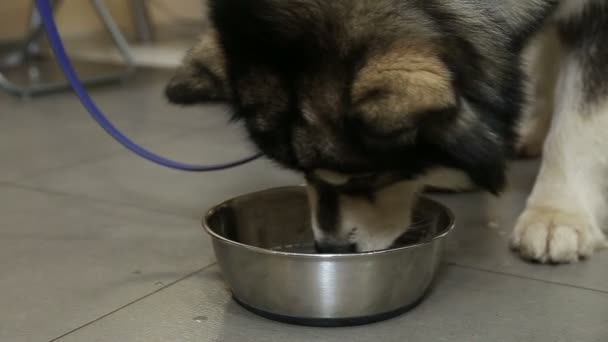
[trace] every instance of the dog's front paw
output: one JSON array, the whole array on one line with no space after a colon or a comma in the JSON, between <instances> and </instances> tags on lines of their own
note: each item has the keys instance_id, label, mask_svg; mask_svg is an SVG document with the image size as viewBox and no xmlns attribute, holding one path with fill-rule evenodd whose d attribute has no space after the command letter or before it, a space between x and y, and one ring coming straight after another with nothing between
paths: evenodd
<instances>
[{"instance_id":1,"label":"dog's front paw","mask_svg":"<svg viewBox=\"0 0 608 342\"><path fill-rule=\"evenodd\" d=\"M543 263L569 263L578 261L582 258L586 258L592 255L595 249L604 242L594 236L592 223L581 214L566 212L558 209L542 207L527 208L518 221L512 237L512 246L523 258Z\"/></svg>"}]
</instances>

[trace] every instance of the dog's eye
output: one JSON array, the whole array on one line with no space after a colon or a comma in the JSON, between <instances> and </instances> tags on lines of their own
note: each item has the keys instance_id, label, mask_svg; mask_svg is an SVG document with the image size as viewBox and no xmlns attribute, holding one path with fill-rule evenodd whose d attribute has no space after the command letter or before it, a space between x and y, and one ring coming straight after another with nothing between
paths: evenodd
<instances>
[{"instance_id":1,"label":"dog's eye","mask_svg":"<svg viewBox=\"0 0 608 342\"><path fill-rule=\"evenodd\" d=\"M384 99L389 95L389 91L387 89L381 88L372 88L367 91L358 98L354 103L355 107L360 107L371 102L378 101Z\"/></svg>"},{"instance_id":2,"label":"dog's eye","mask_svg":"<svg viewBox=\"0 0 608 342\"><path fill-rule=\"evenodd\" d=\"M341 191L350 192L368 192L372 190L376 187L378 179L379 178L377 174L370 173L366 174L357 175L349 177L348 182L338 187Z\"/></svg>"},{"instance_id":3,"label":"dog's eye","mask_svg":"<svg viewBox=\"0 0 608 342\"><path fill-rule=\"evenodd\" d=\"M364 174L360 174L354 175L349 177L349 181L346 183L353 183L362 182L367 183L372 182L376 180L378 175L375 173L366 173Z\"/></svg>"},{"instance_id":4,"label":"dog's eye","mask_svg":"<svg viewBox=\"0 0 608 342\"><path fill-rule=\"evenodd\" d=\"M398 142L402 140L408 139L415 135L416 129L406 122L402 124L382 125L378 123L365 119L365 113L356 113L346 122L346 130L353 140L364 144L365 145L373 145L394 142Z\"/></svg>"}]
</instances>

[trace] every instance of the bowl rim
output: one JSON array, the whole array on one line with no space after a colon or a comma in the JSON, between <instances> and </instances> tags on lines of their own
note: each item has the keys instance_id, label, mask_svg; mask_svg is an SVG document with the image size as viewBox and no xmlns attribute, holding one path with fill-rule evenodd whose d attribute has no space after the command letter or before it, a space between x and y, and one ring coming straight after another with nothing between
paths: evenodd
<instances>
[{"instance_id":1,"label":"bowl rim","mask_svg":"<svg viewBox=\"0 0 608 342\"><path fill-rule=\"evenodd\" d=\"M218 209L237 199L247 196L253 196L272 191L280 191L301 189L306 190L304 185L289 186L273 187L246 193L235 196L212 207L207 211L202 220L202 225L207 234L217 241L254 252L263 254L277 256L316 259L332 259L355 258L369 256L374 256L392 254L433 244L437 241L443 239L454 230L456 224L454 214L452 210L443 204L426 196L420 196L420 199L430 202L441 208L443 212L447 215L448 223L447 228L440 234L427 241L395 248L376 251L363 252L343 254L315 254L278 251L249 245L229 239L215 232L209 227L208 222L211 216L215 214Z\"/></svg>"}]
</instances>

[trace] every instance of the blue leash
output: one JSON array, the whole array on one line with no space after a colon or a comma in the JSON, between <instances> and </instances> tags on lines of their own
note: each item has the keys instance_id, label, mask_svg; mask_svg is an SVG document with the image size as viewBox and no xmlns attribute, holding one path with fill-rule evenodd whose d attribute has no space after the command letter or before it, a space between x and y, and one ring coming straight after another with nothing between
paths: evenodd
<instances>
[{"instance_id":1,"label":"blue leash","mask_svg":"<svg viewBox=\"0 0 608 342\"><path fill-rule=\"evenodd\" d=\"M94 119L108 134L125 147L141 157L159 165L178 170L193 172L207 172L224 170L244 165L261 157L261 153L253 156L232 162L214 165L192 165L179 162L168 159L147 150L134 142L122 133L109 121L91 98L76 73L66 52L58 31L53 15L50 0L36 0L36 5L38 9L41 20L45 28L51 48L61 69L63 70L65 76L83 105Z\"/></svg>"}]
</instances>

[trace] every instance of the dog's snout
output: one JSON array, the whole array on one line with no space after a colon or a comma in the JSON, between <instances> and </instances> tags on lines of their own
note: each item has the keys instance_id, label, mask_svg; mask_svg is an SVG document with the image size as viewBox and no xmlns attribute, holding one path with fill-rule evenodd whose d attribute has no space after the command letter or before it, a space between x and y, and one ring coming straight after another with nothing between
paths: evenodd
<instances>
[{"instance_id":1,"label":"dog's snout","mask_svg":"<svg viewBox=\"0 0 608 342\"><path fill-rule=\"evenodd\" d=\"M342 254L355 253L357 252L357 248L356 244L352 243L337 243L330 241L316 241L315 245L317 252L323 254Z\"/></svg>"}]
</instances>

